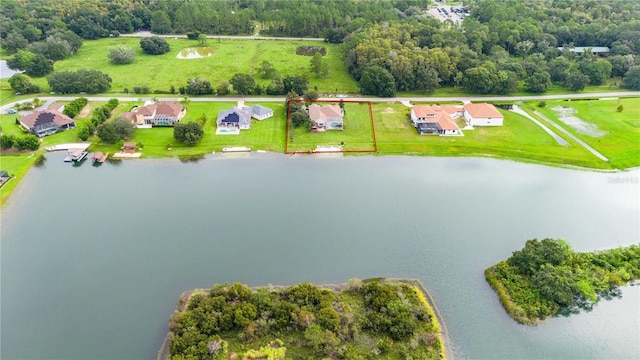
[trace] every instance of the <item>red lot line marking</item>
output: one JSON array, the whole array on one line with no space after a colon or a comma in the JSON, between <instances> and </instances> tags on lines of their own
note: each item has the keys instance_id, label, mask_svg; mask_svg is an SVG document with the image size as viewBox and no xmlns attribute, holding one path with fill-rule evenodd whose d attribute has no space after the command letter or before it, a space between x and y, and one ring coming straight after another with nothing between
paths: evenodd
<instances>
[{"instance_id":1,"label":"red lot line marking","mask_svg":"<svg viewBox=\"0 0 640 360\"><path fill-rule=\"evenodd\" d=\"M339 102L348 103L364 103L368 104L371 123L372 132L373 136L373 150L351 150L329 151L317 151L313 150L303 151L289 151L289 144L290 118L290 106L291 102L305 102L305 100L296 99L292 99L287 102L287 116L286 139L285 154L311 154L334 153L368 153L377 152L377 141L375 132L374 119L373 117L371 101L351 100L342 100L338 101L332 100L312 100L307 102L341 103Z\"/></svg>"}]
</instances>

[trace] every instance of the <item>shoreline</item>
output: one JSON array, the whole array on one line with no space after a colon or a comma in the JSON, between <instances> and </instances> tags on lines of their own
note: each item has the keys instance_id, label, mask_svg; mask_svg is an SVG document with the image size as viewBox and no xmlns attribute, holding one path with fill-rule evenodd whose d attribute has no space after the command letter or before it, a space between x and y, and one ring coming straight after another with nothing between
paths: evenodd
<instances>
[{"instance_id":1,"label":"shoreline","mask_svg":"<svg viewBox=\"0 0 640 360\"><path fill-rule=\"evenodd\" d=\"M441 346L440 358L445 360L448 359L453 359L448 351L450 343L447 327L441 314L429 292L419 279L397 278L384 278L384 280L393 283L402 283L407 284L414 288L422 297L422 302L430 316L432 316L438 329L437 338ZM183 291L178 298L176 307L173 312L183 312L192 296L196 294L208 293L209 289L201 288L196 288L191 290ZM168 348L170 339L170 332L167 332L157 354L156 360L169 360L169 352ZM314 285L320 289L327 289L336 292L342 291L351 288L350 282L337 284L326 284ZM266 285L250 287L252 291L259 289L265 289L272 291L286 288L293 285L270 285Z\"/></svg>"},{"instance_id":2,"label":"shoreline","mask_svg":"<svg viewBox=\"0 0 640 360\"><path fill-rule=\"evenodd\" d=\"M364 156L375 157L411 157L434 158L457 158L480 159L490 159L502 161L509 161L524 164L544 166L575 171L582 171L607 174L618 174L640 170L640 166L633 167L622 169L607 169L591 168L568 164L555 163L523 158L517 158L488 154L462 154L457 156L414 153L395 153L375 152L377 153L357 154L348 157L360 157ZM188 162L197 162L202 159L206 159L215 156L219 160L233 160L250 158L255 154L261 154L260 156L274 156L288 157L294 159L303 156L313 156L319 158L343 158L348 156L348 154L339 153L321 154L316 153L312 154L287 154L279 152L264 151L251 151L238 156L238 153L209 152L198 155L191 155L195 160ZM6 184L0 188L0 209L5 207L10 201L13 193L20 188L24 178L35 164L34 160L23 173L17 174L12 178L11 184ZM158 160L163 161L180 159L180 155L172 155L170 156L151 156L133 159L116 159L119 160L128 160L145 161ZM43 157L51 151L42 151L38 150L34 154L31 150L27 152L37 155L37 157ZM0 161L4 155L0 154Z\"/></svg>"}]
</instances>

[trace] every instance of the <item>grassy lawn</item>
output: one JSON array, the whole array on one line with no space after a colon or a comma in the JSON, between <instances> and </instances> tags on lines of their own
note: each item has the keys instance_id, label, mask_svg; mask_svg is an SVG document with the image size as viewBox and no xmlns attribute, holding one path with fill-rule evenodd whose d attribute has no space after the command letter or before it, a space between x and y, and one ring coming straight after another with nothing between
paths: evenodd
<instances>
[{"instance_id":1,"label":"grassy lawn","mask_svg":"<svg viewBox=\"0 0 640 360\"><path fill-rule=\"evenodd\" d=\"M409 117L410 108L400 104L390 103L376 103L373 108L379 154L404 154L438 156L492 156L509 158L523 161L540 162L554 164L565 164L602 169L611 168L608 164L600 160L581 147L576 144L566 147L558 145L553 138L528 119L508 111L499 110L505 116L504 125L500 127L479 127L473 130L463 130L464 136L447 136L419 135L411 124Z\"/></svg>"},{"instance_id":2,"label":"grassy lawn","mask_svg":"<svg viewBox=\"0 0 640 360\"><path fill-rule=\"evenodd\" d=\"M570 101L555 100L548 101L545 108L534 108L609 158L611 166L621 169L640 166L640 99L636 98L614 100ZM560 120L557 113L552 109L560 106L574 108L573 115L590 124L596 125L597 129L606 132L602 137L595 137L580 132ZM625 108L622 112L615 111L620 104Z\"/></svg>"},{"instance_id":3,"label":"grassy lawn","mask_svg":"<svg viewBox=\"0 0 640 360\"><path fill-rule=\"evenodd\" d=\"M280 102L260 104L274 110L274 116L261 121L253 120L251 130L243 130L237 135L215 135L217 114L222 110L229 109L236 103L208 103L192 102L185 117L182 121L187 122L197 120L203 113L206 117L207 121L204 127L205 133L204 137L197 146L187 146L174 141L172 127L159 127L148 129L137 129L134 136L129 140L143 144L142 157L168 157L201 155L221 150L225 146L247 146L254 150L266 150L278 152L284 152L285 127L284 104ZM102 144L99 139L95 138L90 150L113 153L120 151L121 143L113 144ZM126 111L138 103L127 103L119 105ZM167 144L171 144L171 150L167 150ZM254 105L254 103L247 102L246 105Z\"/></svg>"},{"instance_id":4,"label":"grassy lawn","mask_svg":"<svg viewBox=\"0 0 640 360\"><path fill-rule=\"evenodd\" d=\"M373 131L368 103L345 103L344 108L345 112L344 125L345 130L341 131L328 131L315 133L311 133L305 128L295 128L293 139L289 138L288 151L300 151L305 152L311 150L315 150L317 145L339 145L344 142L343 150L375 150L374 143Z\"/></svg>"},{"instance_id":5,"label":"grassy lawn","mask_svg":"<svg viewBox=\"0 0 640 360\"><path fill-rule=\"evenodd\" d=\"M209 80L215 88L222 80L228 80L236 73L250 73L260 83L266 86L270 80L259 79L257 69L263 60L268 60L283 76L308 74L311 87L317 86L320 92L338 91L345 92L357 92L358 85L348 72L343 59L344 46L325 43L321 44L329 50L323 60L329 65L329 76L325 79L310 75L310 57L295 54L296 47L305 45L318 46L318 42L313 41L243 40L224 40L209 39L208 45L216 49L211 57L196 59L177 59L177 54L184 48L196 46L196 41L184 39L167 39L171 47L171 51L162 55L148 55L143 53L139 45L140 39L123 37L94 40L86 40L78 52L67 59L56 62L54 67L55 71L72 70L83 68L92 68L108 73L113 80L110 92L121 93L125 87L132 91L133 87L143 85L149 86L152 92L156 90L168 91L172 84L176 89L186 85L188 78L197 77ZM119 46L127 46L135 49L137 57L134 63L125 65L112 65L107 57L109 49ZM45 92L49 91L46 77L33 79Z\"/></svg>"}]
</instances>

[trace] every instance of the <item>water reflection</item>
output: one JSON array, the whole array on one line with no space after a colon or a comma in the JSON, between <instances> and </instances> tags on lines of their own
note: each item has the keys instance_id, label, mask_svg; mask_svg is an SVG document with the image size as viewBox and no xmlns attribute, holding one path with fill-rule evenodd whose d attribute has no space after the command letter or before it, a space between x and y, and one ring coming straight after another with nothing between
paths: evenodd
<instances>
[{"instance_id":1,"label":"water reflection","mask_svg":"<svg viewBox=\"0 0 640 360\"><path fill-rule=\"evenodd\" d=\"M215 51L215 47L189 47L191 48L186 48L180 51L176 57L180 59L194 59L208 57L212 56Z\"/></svg>"}]
</instances>

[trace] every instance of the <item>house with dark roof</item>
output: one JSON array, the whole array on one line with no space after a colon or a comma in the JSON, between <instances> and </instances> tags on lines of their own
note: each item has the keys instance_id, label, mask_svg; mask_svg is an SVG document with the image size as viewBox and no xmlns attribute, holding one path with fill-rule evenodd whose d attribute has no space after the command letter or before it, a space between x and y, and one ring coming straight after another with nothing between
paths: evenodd
<instances>
[{"instance_id":1,"label":"house with dark roof","mask_svg":"<svg viewBox=\"0 0 640 360\"><path fill-rule=\"evenodd\" d=\"M597 46L589 47L584 46L586 47L567 47L566 49L570 51L571 52L578 54L583 54L588 51L589 52L593 54L599 54L597 55L607 54L611 51L609 47L601 47ZM557 47L558 50L562 51L566 48L564 47Z\"/></svg>"},{"instance_id":2,"label":"house with dark roof","mask_svg":"<svg viewBox=\"0 0 640 360\"><path fill-rule=\"evenodd\" d=\"M0 187L5 184L5 183L11 179L11 178L6 170L1 170L0 173Z\"/></svg>"},{"instance_id":3,"label":"house with dark roof","mask_svg":"<svg viewBox=\"0 0 640 360\"><path fill-rule=\"evenodd\" d=\"M157 103L151 102L147 102L145 105L131 112L123 112L119 117L129 120L139 127L164 126L173 126L185 116L187 111L181 104L174 102L161 102Z\"/></svg>"},{"instance_id":4,"label":"house with dark roof","mask_svg":"<svg viewBox=\"0 0 640 360\"><path fill-rule=\"evenodd\" d=\"M251 129L251 124L252 112L246 107L241 109L235 106L229 110L224 110L219 112L216 123L218 128L238 129L242 130Z\"/></svg>"},{"instance_id":5,"label":"house with dark roof","mask_svg":"<svg viewBox=\"0 0 640 360\"><path fill-rule=\"evenodd\" d=\"M476 104L464 104L464 111L463 115L470 126L502 126L503 124L504 117L492 104L482 103Z\"/></svg>"},{"instance_id":6,"label":"house with dark roof","mask_svg":"<svg viewBox=\"0 0 640 360\"><path fill-rule=\"evenodd\" d=\"M60 104L53 104L44 110L35 110L31 113L20 118L19 121L20 125L22 126L30 132L40 137L48 135L71 128L75 128L75 120L57 110L65 106L59 107Z\"/></svg>"},{"instance_id":7,"label":"house with dark roof","mask_svg":"<svg viewBox=\"0 0 640 360\"><path fill-rule=\"evenodd\" d=\"M460 135L460 131L454 120L454 117L458 117L462 112L462 108L454 106L422 105L417 105L412 107L411 114L411 120L418 133L422 135L432 134L439 135Z\"/></svg>"},{"instance_id":8,"label":"house with dark roof","mask_svg":"<svg viewBox=\"0 0 640 360\"><path fill-rule=\"evenodd\" d=\"M344 130L344 111L337 105L326 105L310 104L307 109L310 118L312 122L311 131L321 132L328 130Z\"/></svg>"}]
</instances>

